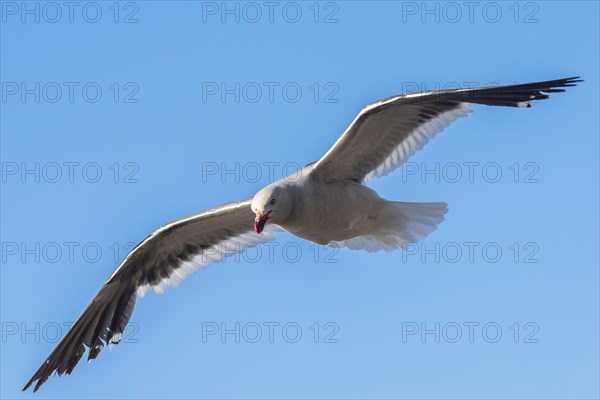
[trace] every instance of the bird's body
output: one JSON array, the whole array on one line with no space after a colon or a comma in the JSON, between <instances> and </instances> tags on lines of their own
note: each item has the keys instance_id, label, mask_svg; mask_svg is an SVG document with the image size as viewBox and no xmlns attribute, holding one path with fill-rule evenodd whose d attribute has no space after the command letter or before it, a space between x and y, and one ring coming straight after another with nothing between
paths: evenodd
<instances>
[{"instance_id":1,"label":"bird's body","mask_svg":"<svg viewBox=\"0 0 600 400\"><path fill-rule=\"evenodd\" d=\"M167 287L176 286L188 275L226 256L243 250L246 245L272 240L269 227L277 226L297 236L319 244L334 244L352 249L372 251L396 249L423 239L441 223L447 210L446 203L409 203L385 200L365 185L371 178L385 175L401 164L453 121L467 115L473 105L529 107L531 101L549 98L546 93L561 92L580 81L576 78L496 87L425 92L396 96L367 105L326 154L318 161L308 165L296 174L273 183L256 193L252 198L223 205L164 225L145 239L123 260L92 301L27 384L25 390L36 381L35 392L53 372L70 374L88 348L88 360L96 357L105 344L119 343L138 299L150 288L161 294Z\"/></svg>"},{"instance_id":2,"label":"bird's body","mask_svg":"<svg viewBox=\"0 0 600 400\"><path fill-rule=\"evenodd\" d=\"M270 195L273 187L287 192L293 200L294 213L285 213L281 216L276 213L270 215L269 220L286 231L304 239L323 245L329 244L370 251L385 250L392 250L418 240L418 236L425 236L436 228L437 224L442 221L447 209L445 203L408 203L387 201L379 196L374 190L362 184L350 179L339 182L323 182L312 174L310 170L303 169L304 174L297 174L292 177L287 177L270 185L262 190ZM423 222L423 232L415 232L410 222L418 223ZM254 197L260 199L261 191Z\"/></svg>"},{"instance_id":3,"label":"bird's body","mask_svg":"<svg viewBox=\"0 0 600 400\"><path fill-rule=\"evenodd\" d=\"M341 241L365 234L374 230L384 202L375 191L366 186L351 180L340 182L323 182L307 173L292 182L284 180L273 183L276 185L281 185L296 194L293 206L295 210L294 215L282 220L276 219L276 215L272 216L272 221L294 235L313 242L325 245L333 241Z\"/></svg>"}]
</instances>

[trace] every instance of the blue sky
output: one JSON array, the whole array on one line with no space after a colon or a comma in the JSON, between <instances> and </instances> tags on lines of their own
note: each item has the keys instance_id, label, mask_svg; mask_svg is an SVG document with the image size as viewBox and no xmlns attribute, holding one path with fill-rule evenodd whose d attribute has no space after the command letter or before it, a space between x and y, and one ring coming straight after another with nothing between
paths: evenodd
<instances>
[{"instance_id":1,"label":"blue sky","mask_svg":"<svg viewBox=\"0 0 600 400\"><path fill-rule=\"evenodd\" d=\"M1 2L1 159L2 163L1 398L520 398L599 398L598 156L599 62L598 2L362 2L277 2L235 3L180 1L97 2L43 3ZM586 82L525 110L478 107L468 118L457 121L396 172L371 184L384 198L407 201L446 201L450 209L445 222L425 243L403 252L371 253L322 248L283 233L273 245L211 267L187 279L180 288L139 300L124 341L89 364L82 362L70 377L50 378L38 395L19 391L132 246L163 223L227 202L249 197L270 181L320 157L366 103L406 91L547 80L580 75Z\"/></svg>"}]
</instances>

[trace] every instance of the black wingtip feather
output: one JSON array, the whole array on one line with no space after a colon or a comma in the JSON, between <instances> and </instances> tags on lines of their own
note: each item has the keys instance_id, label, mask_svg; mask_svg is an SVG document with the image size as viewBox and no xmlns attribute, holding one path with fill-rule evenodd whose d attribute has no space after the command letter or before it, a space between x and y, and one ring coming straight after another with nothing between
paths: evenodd
<instances>
[{"instance_id":1,"label":"black wingtip feather","mask_svg":"<svg viewBox=\"0 0 600 400\"><path fill-rule=\"evenodd\" d=\"M559 93L564 92L566 87L572 87L583 81L579 76L555 80L502 86L470 89L466 90L450 91L443 93L444 96L453 99L471 103L495 106L524 107L528 108L531 107L530 101L543 100L548 99L550 93Z\"/></svg>"},{"instance_id":2,"label":"black wingtip feather","mask_svg":"<svg viewBox=\"0 0 600 400\"><path fill-rule=\"evenodd\" d=\"M104 286L96 297L37 371L23 389L24 392L35 383L34 393L48 380L54 371L60 376L64 374L70 374L86 352L86 348L89 348L88 361L97 357L104 345L109 343L115 333L122 333L130 319L135 303L135 287L131 284L123 285L113 282Z\"/></svg>"}]
</instances>

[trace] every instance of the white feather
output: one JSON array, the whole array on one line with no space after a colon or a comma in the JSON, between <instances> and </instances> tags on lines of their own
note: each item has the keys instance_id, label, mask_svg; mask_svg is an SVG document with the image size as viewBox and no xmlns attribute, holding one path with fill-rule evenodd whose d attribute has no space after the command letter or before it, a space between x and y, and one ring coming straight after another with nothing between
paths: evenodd
<instances>
[{"instance_id":1,"label":"white feather","mask_svg":"<svg viewBox=\"0 0 600 400\"><path fill-rule=\"evenodd\" d=\"M249 246L275 239L273 233L282 229L276 225L271 224L266 226L261 234L257 234L253 232L247 232L223 241L193 256L191 260L187 261L180 261L176 267L171 269L170 275L153 285L146 284L139 287L136 294L142 298L151 287L157 294L162 294L169 287L177 287L187 277L202 269L207 268L210 264L219 262L228 256L244 251Z\"/></svg>"},{"instance_id":2,"label":"white feather","mask_svg":"<svg viewBox=\"0 0 600 400\"><path fill-rule=\"evenodd\" d=\"M408 137L394 149L388 157L381 162L379 166L365 176L362 183L365 183L376 177L381 177L386 175L396 168L405 161L417 151L423 148L431 139L457 119L465 116L471 111L469 108L470 103L462 103L459 108L445 112L430 120L420 125L408 135Z\"/></svg>"},{"instance_id":3,"label":"white feather","mask_svg":"<svg viewBox=\"0 0 600 400\"><path fill-rule=\"evenodd\" d=\"M331 244L355 250L365 250L369 252L373 252L381 250L390 251L400 248L405 248L408 244L415 243L422 240L437 229L438 224L442 222L448 206L444 203L421 203L387 202L383 211L379 217L376 228L370 233L345 240L331 242Z\"/></svg>"}]
</instances>

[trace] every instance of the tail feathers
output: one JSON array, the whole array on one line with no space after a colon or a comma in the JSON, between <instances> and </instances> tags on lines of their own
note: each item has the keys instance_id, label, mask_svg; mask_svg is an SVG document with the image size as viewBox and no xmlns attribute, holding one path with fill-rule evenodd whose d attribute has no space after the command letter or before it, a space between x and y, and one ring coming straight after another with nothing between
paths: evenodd
<instances>
[{"instance_id":1,"label":"tail feathers","mask_svg":"<svg viewBox=\"0 0 600 400\"><path fill-rule=\"evenodd\" d=\"M444 220L444 216L448 210L447 204L442 202L426 203L386 202L379 218L378 228L373 232L369 234L337 242L334 244L352 249L360 249L372 252L381 250L390 251L400 248L404 248L409 244L415 243L424 239L432 232L436 230L438 225Z\"/></svg>"},{"instance_id":2,"label":"tail feathers","mask_svg":"<svg viewBox=\"0 0 600 400\"><path fill-rule=\"evenodd\" d=\"M444 220L444 217L448 210L447 204L442 202L430 203L415 203L389 202L384 212L383 221L386 231L391 234L395 234L410 243L415 243L424 239L432 232L436 230L438 225Z\"/></svg>"}]
</instances>

